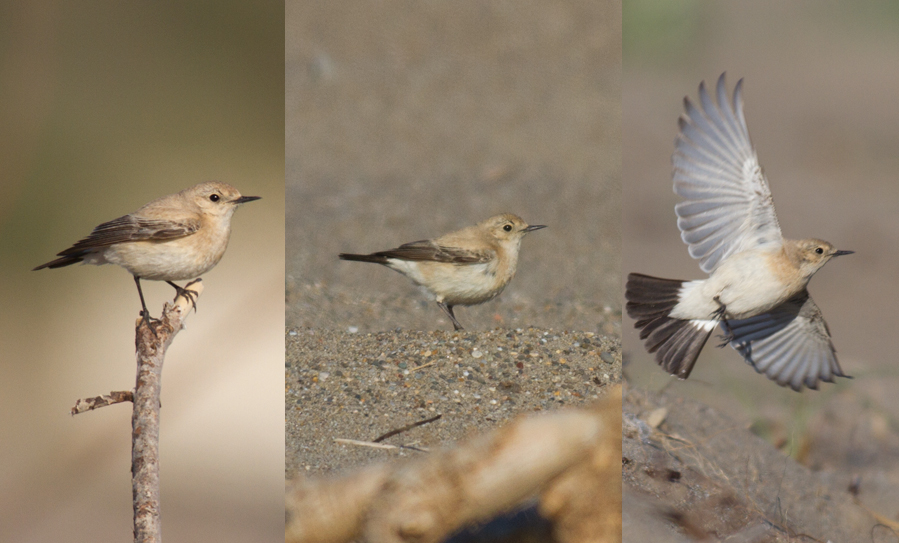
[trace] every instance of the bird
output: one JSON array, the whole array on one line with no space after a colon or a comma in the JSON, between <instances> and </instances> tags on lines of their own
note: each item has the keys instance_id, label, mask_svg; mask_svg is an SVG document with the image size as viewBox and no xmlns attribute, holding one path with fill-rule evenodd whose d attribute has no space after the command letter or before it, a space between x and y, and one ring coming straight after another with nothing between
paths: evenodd
<instances>
[{"instance_id":1,"label":"bird","mask_svg":"<svg viewBox=\"0 0 899 543\"><path fill-rule=\"evenodd\" d=\"M692 258L698 259L701 270L709 274L708 279L688 281L664 279L636 273L629 274L626 286L626 312L633 319L647 350L666 371L684 380L688 377L703 346L716 328L723 330L721 347L729 343L753 369L779 384L800 392L803 386L816 390L819 381L833 382L835 377L848 377L840 367L827 323L806 289L812 276L833 258L854 253L819 239L788 240L782 235L769 186L752 145L743 111L742 78L735 86L732 103L728 99L724 73L718 79L714 101L701 82L698 107L685 96L685 112L680 118L673 159L673 191L684 199L675 206L678 228Z\"/></svg>"},{"instance_id":2,"label":"bird","mask_svg":"<svg viewBox=\"0 0 899 543\"><path fill-rule=\"evenodd\" d=\"M504 213L487 219L473 226L449 233L435 239L410 242L390 250L367 254L339 254L341 260L377 263L401 273L423 288L451 320L455 330L464 330L455 316L453 308L458 305L467 306L483 303L497 297L512 279L516 271L520 246L523 237L529 233L547 227L543 225L529 225L516 214Z\"/></svg>"},{"instance_id":3,"label":"bird","mask_svg":"<svg viewBox=\"0 0 899 543\"><path fill-rule=\"evenodd\" d=\"M134 212L97 226L88 236L57 254L58 258L36 267L33 271L46 268L55 269L82 262L95 265L112 264L119 265L132 274L140 297L142 321L152 330L150 313L147 308L141 288L141 279L165 282L175 288L178 295L186 296L196 305L192 292L172 281L195 279L212 269L221 260L229 241L232 215L239 205L261 198L253 196L242 196L236 188L224 182L208 181L152 201Z\"/></svg>"}]
</instances>

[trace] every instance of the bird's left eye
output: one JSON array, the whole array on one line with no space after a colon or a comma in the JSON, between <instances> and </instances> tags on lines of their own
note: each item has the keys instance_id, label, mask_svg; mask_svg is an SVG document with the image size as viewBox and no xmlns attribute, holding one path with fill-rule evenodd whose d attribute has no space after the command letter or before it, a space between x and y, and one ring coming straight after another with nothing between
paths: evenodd
<instances>
[{"instance_id":1,"label":"bird's left eye","mask_svg":"<svg viewBox=\"0 0 899 543\"><path fill-rule=\"evenodd\" d=\"M213 194L209 196L209 199L213 202L217 202L220 200L220 196L217 194Z\"/></svg>"},{"instance_id":2,"label":"bird's left eye","mask_svg":"<svg viewBox=\"0 0 899 543\"><path fill-rule=\"evenodd\" d=\"M818 246L815 250L816 253L820 255L821 253L822 255L824 251L823 248L819 247Z\"/></svg>"},{"instance_id":3,"label":"bird's left eye","mask_svg":"<svg viewBox=\"0 0 899 543\"><path fill-rule=\"evenodd\" d=\"M511 224L507 224L503 226L503 230L507 232L509 232L512 230L512 226Z\"/></svg>"}]
</instances>

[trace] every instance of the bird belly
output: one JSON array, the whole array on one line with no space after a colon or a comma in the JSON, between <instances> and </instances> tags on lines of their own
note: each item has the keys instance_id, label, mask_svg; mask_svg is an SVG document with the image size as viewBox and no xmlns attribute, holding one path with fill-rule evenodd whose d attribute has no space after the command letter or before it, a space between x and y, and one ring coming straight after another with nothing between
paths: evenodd
<instances>
[{"instance_id":1,"label":"bird belly","mask_svg":"<svg viewBox=\"0 0 899 543\"><path fill-rule=\"evenodd\" d=\"M730 257L717 268L705 283L703 290L706 296L719 301L726 307L726 319L743 319L764 313L783 303L805 286L789 280L784 276L782 268L772 264L773 253L765 251L748 251Z\"/></svg>"},{"instance_id":2,"label":"bird belly","mask_svg":"<svg viewBox=\"0 0 899 543\"><path fill-rule=\"evenodd\" d=\"M164 241L142 241L121 243L110 246L103 251L103 259L107 262L121 266L134 275L143 279L164 281L185 280L197 278L211 269L219 262L227 245L227 238L224 243L214 244L204 243L204 239L194 236Z\"/></svg>"},{"instance_id":3,"label":"bird belly","mask_svg":"<svg viewBox=\"0 0 899 543\"><path fill-rule=\"evenodd\" d=\"M433 295L437 301L450 305L473 305L482 303L499 295L512 277L509 275L501 274L493 262L464 265L440 262L422 261L408 261L392 260L389 267L404 274Z\"/></svg>"}]
</instances>

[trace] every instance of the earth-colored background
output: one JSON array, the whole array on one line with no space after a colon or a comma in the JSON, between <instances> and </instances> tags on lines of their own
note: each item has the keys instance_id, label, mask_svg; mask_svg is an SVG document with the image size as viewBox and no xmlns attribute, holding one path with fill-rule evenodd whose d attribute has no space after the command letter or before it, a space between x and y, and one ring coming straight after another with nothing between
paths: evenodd
<instances>
[{"instance_id":1,"label":"earth-colored background","mask_svg":"<svg viewBox=\"0 0 899 543\"><path fill-rule=\"evenodd\" d=\"M616 334L620 303L620 5L616 2L471 2L444 3L398 2L376 3L289 3L287 13L287 328L306 327L377 331L397 328L426 330L447 329L449 321L408 279L380 266L338 261L339 252L371 252L443 234L509 210L531 223L550 226L524 238L517 276L497 300L475 308L457 308L457 317L470 330L487 330L497 326L535 326Z\"/></svg>"},{"instance_id":2,"label":"earth-colored background","mask_svg":"<svg viewBox=\"0 0 899 543\"><path fill-rule=\"evenodd\" d=\"M392 455L333 444L333 438L367 439L438 412L444 419L398 438L431 447L479 429L493 428L514 414L592 401L620 378L620 285L620 4L616 1L291 3L287 4L287 301L287 474L322 475ZM476 307L455 309L466 331L453 334L451 322L407 279L385 267L337 260L339 252L371 252L446 233L509 210L531 223L549 226L524 238L517 275L498 299Z\"/></svg>"},{"instance_id":3,"label":"earth-colored background","mask_svg":"<svg viewBox=\"0 0 899 543\"><path fill-rule=\"evenodd\" d=\"M650 540L646 511L659 511L639 505L642 497L687 514L687 520L718 539L738 533L747 540L781 540L774 529L757 531L753 522L730 519L719 525L688 516L700 509L681 494L688 488L718 492L689 478L687 464L732 493L753 514L823 540L886 541L887 532L871 533L872 517L854 531L846 519L820 509L816 517L801 511L809 492L841 503L848 500L849 483L858 476L860 505L894 522L899 514L899 402L895 393L899 380L891 340L897 331L899 248L899 109L895 106L899 90L899 9L891 2L827 3L759 1L666 3L640 0L627 2L624 9L623 151L623 276L632 271L685 280L704 276L680 239L673 208L678 199L671 191L670 158L684 95L695 97L700 80L712 83L726 70L729 88L744 77L745 116L761 162L767 174L784 234L791 238L820 237L857 254L832 261L811 280L810 292L826 316L843 370L856 378L797 394L758 375L730 348L716 349L710 340L688 381L680 382L666 375L643 349L629 319L624 319L625 374L630 383L653 392L664 388L668 395L641 401L642 391L625 402L625 417L645 417L652 406L682 411L659 430L685 438L674 455L685 472L682 482L648 490L637 475L626 477L625 517L625 540ZM788 460L767 462L747 427L811 469L819 487L801 487ZM728 417L729 427L704 411L679 397L696 399ZM742 479L736 468L757 463L755 479ZM743 439L739 447L720 440Z\"/></svg>"},{"instance_id":4,"label":"earth-colored background","mask_svg":"<svg viewBox=\"0 0 899 543\"><path fill-rule=\"evenodd\" d=\"M0 6L0 325L0 542L125 541L132 540L131 441L131 404L116 405L72 418L68 413L76 399L135 386L134 324L141 306L130 274L115 266L75 266L54 270L30 271L86 235L94 226L133 211L151 200L212 178L229 182L245 194L264 198L236 211L229 249L220 264L204 277L205 292L169 351L163 373L160 447L162 528L166 541L281 541L283 536L283 144L283 2L127 2L103 1L90 3L6 2ZM143 288L150 311L157 316L174 291L164 283L144 281Z\"/></svg>"}]
</instances>

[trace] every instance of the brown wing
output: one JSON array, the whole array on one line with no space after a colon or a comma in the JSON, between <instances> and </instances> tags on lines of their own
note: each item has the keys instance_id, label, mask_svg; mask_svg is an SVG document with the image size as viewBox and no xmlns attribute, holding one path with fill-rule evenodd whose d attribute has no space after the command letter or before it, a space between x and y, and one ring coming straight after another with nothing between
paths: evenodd
<instances>
[{"instance_id":1,"label":"brown wing","mask_svg":"<svg viewBox=\"0 0 899 543\"><path fill-rule=\"evenodd\" d=\"M196 232L200 225L199 220L193 219L177 221L141 218L127 215L99 225L95 228L89 236L81 240L68 249L59 253L58 256L64 256L81 252L86 249L105 247L118 243L132 241L147 241L152 240L161 241L179 238L190 235Z\"/></svg>"},{"instance_id":2,"label":"brown wing","mask_svg":"<svg viewBox=\"0 0 899 543\"><path fill-rule=\"evenodd\" d=\"M58 268L81 262L91 253L98 249L118 243L132 241L161 241L174 239L191 235L199 229L200 223L198 219L175 220L164 220L141 218L127 215L99 225L95 228L89 236L81 240L69 248L57 254L58 258L34 268L35 271L46 268Z\"/></svg>"},{"instance_id":3,"label":"brown wing","mask_svg":"<svg viewBox=\"0 0 899 543\"><path fill-rule=\"evenodd\" d=\"M474 251L453 247L441 246L430 240L422 240L401 245L400 247L391 250L374 253L375 256L412 261L430 261L461 264L472 264L488 262L495 256L491 251Z\"/></svg>"}]
</instances>

